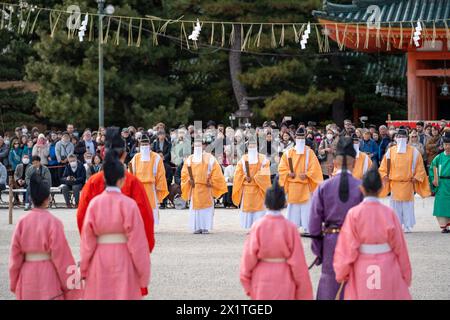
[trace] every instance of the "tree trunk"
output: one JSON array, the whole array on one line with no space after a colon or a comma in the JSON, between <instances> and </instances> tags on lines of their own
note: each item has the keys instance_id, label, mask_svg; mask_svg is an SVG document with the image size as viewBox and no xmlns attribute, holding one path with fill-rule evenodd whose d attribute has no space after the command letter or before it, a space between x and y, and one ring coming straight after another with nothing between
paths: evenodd
<instances>
[{"instance_id":1,"label":"tree trunk","mask_svg":"<svg viewBox=\"0 0 450 320\"><path fill-rule=\"evenodd\" d=\"M229 59L230 73L232 85L236 101L239 109L241 108L242 100L247 96L247 92L244 86L237 77L242 73L241 54L241 41L242 37L241 32L241 27L239 24L235 24L234 27L235 31L234 36L234 41L231 46L231 50L229 54Z\"/></svg>"}]
</instances>

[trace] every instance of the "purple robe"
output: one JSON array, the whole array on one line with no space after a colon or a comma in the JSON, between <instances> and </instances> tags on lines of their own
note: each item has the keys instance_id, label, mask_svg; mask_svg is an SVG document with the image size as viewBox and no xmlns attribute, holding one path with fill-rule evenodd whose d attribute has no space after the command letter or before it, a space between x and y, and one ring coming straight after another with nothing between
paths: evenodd
<instances>
[{"instance_id":1,"label":"purple robe","mask_svg":"<svg viewBox=\"0 0 450 320\"><path fill-rule=\"evenodd\" d=\"M321 237L323 229L327 227L335 227L340 228L343 224L348 211L353 207L363 201L363 196L359 188L361 181L348 174L349 192L349 199L344 203L339 198L339 188L341 173L321 184L316 190L313 195L311 206L309 228L312 239L312 250L319 260L317 264L322 264L322 271L317 294L317 300L334 300L340 285L336 281L335 273L333 267L333 261L334 253L338 237L338 233L334 234L327 234Z\"/></svg>"}]
</instances>

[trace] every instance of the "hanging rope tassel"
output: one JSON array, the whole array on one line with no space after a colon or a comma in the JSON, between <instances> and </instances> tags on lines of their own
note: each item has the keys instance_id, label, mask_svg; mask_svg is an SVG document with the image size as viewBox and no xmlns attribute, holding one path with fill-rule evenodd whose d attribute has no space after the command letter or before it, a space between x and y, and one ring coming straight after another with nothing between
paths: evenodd
<instances>
[{"instance_id":1,"label":"hanging rope tassel","mask_svg":"<svg viewBox=\"0 0 450 320\"><path fill-rule=\"evenodd\" d=\"M357 23L356 26L356 47L359 48L360 39L359 30L359 23Z\"/></svg>"},{"instance_id":2,"label":"hanging rope tassel","mask_svg":"<svg viewBox=\"0 0 450 320\"><path fill-rule=\"evenodd\" d=\"M400 24L400 37L398 49L399 47L400 51L403 47L403 26L401 22Z\"/></svg>"},{"instance_id":3,"label":"hanging rope tassel","mask_svg":"<svg viewBox=\"0 0 450 320\"><path fill-rule=\"evenodd\" d=\"M284 24L282 24L282 28L280 40L279 45L282 47L284 47L285 33L285 28Z\"/></svg>"},{"instance_id":4,"label":"hanging rope tassel","mask_svg":"<svg viewBox=\"0 0 450 320\"><path fill-rule=\"evenodd\" d=\"M93 32L94 20L95 19L91 18L92 23L91 21L90 26L89 33L89 37L88 41L91 42L93 39Z\"/></svg>"},{"instance_id":5,"label":"hanging rope tassel","mask_svg":"<svg viewBox=\"0 0 450 320\"><path fill-rule=\"evenodd\" d=\"M367 25L366 28L366 35L364 48L367 49L368 49L369 45L370 35L370 29Z\"/></svg>"},{"instance_id":6,"label":"hanging rope tassel","mask_svg":"<svg viewBox=\"0 0 450 320\"><path fill-rule=\"evenodd\" d=\"M111 21L111 17L109 17L108 22L107 28L105 36L103 40L103 44L104 42L105 44L108 42L110 27Z\"/></svg>"},{"instance_id":7,"label":"hanging rope tassel","mask_svg":"<svg viewBox=\"0 0 450 320\"><path fill-rule=\"evenodd\" d=\"M315 25L315 27L317 39L319 49L319 53L323 53L323 44L322 37L320 33L319 29L317 25Z\"/></svg>"},{"instance_id":8,"label":"hanging rope tassel","mask_svg":"<svg viewBox=\"0 0 450 320\"><path fill-rule=\"evenodd\" d=\"M345 27L343 35L343 38L339 46L339 50L341 51L345 48L345 44L347 33L348 24L346 24Z\"/></svg>"},{"instance_id":9,"label":"hanging rope tassel","mask_svg":"<svg viewBox=\"0 0 450 320\"><path fill-rule=\"evenodd\" d=\"M432 42L432 48L435 48L436 44L436 42L437 34L435 21L433 21L433 27Z\"/></svg>"},{"instance_id":10,"label":"hanging rope tassel","mask_svg":"<svg viewBox=\"0 0 450 320\"><path fill-rule=\"evenodd\" d=\"M260 45L260 41L263 28L263 26L261 23L259 30L259 31L255 39L254 46L256 46L258 49Z\"/></svg>"},{"instance_id":11,"label":"hanging rope tassel","mask_svg":"<svg viewBox=\"0 0 450 320\"><path fill-rule=\"evenodd\" d=\"M53 38L55 33L56 29L57 26L59 21L62 14L62 12L60 12L56 20L54 25L53 26L50 37Z\"/></svg>"},{"instance_id":12,"label":"hanging rope tassel","mask_svg":"<svg viewBox=\"0 0 450 320\"><path fill-rule=\"evenodd\" d=\"M189 39L188 39L185 27L184 22L182 22L181 27L181 37L183 37L183 34L186 42L186 46L188 50L190 50L189 41ZM183 41L181 41L181 48L183 44Z\"/></svg>"},{"instance_id":13,"label":"hanging rope tassel","mask_svg":"<svg viewBox=\"0 0 450 320\"><path fill-rule=\"evenodd\" d=\"M414 24L411 22L411 33L409 45L412 45L413 43L414 32L415 32Z\"/></svg>"},{"instance_id":14,"label":"hanging rope tassel","mask_svg":"<svg viewBox=\"0 0 450 320\"><path fill-rule=\"evenodd\" d=\"M1 13L1 19L0 26L0 30L3 30L4 28L4 22L5 8L5 4L3 4L3 7Z\"/></svg>"},{"instance_id":15,"label":"hanging rope tassel","mask_svg":"<svg viewBox=\"0 0 450 320\"><path fill-rule=\"evenodd\" d=\"M25 24L23 28L22 29L21 35L22 34L24 34L25 30L28 29L30 28L28 28L31 15L31 9L29 9L26 21L25 20Z\"/></svg>"},{"instance_id":16,"label":"hanging rope tassel","mask_svg":"<svg viewBox=\"0 0 450 320\"><path fill-rule=\"evenodd\" d=\"M152 30L153 40L153 45L156 46L158 45L158 41L157 34L153 20L149 20L151 21Z\"/></svg>"},{"instance_id":17,"label":"hanging rope tassel","mask_svg":"<svg viewBox=\"0 0 450 320\"><path fill-rule=\"evenodd\" d=\"M388 27L387 42L387 51L391 51L391 41L390 43L391 35L391 25L389 22Z\"/></svg>"},{"instance_id":18,"label":"hanging rope tassel","mask_svg":"<svg viewBox=\"0 0 450 320\"><path fill-rule=\"evenodd\" d=\"M253 25L254 24L252 24L247 32L247 33L244 40L243 45L241 49L241 51L245 51L245 49L247 45L247 43L250 43L249 39L250 39L252 31Z\"/></svg>"},{"instance_id":19,"label":"hanging rope tassel","mask_svg":"<svg viewBox=\"0 0 450 320\"><path fill-rule=\"evenodd\" d=\"M133 35L132 31L133 25L133 18L130 18L129 26L128 31L128 46L132 46L133 44Z\"/></svg>"},{"instance_id":20,"label":"hanging rope tassel","mask_svg":"<svg viewBox=\"0 0 450 320\"><path fill-rule=\"evenodd\" d=\"M450 41L450 30L448 26L448 24L446 20L444 20L444 24L446 29L446 36L448 41Z\"/></svg>"},{"instance_id":21,"label":"hanging rope tassel","mask_svg":"<svg viewBox=\"0 0 450 320\"><path fill-rule=\"evenodd\" d=\"M292 27L293 27L294 35L294 39L295 43L299 43L299 38L295 24L293 24Z\"/></svg>"},{"instance_id":22,"label":"hanging rope tassel","mask_svg":"<svg viewBox=\"0 0 450 320\"><path fill-rule=\"evenodd\" d=\"M235 28L233 23L232 25L232 29L231 31L230 38L229 42L232 47L234 45L235 37Z\"/></svg>"},{"instance_id":23,"label":"hanging rope tassel","mask_svg":"<svg viewBox=\"0 0 450 320\"><path fill-rule=\"evenodd\" d=\"M32 25L31 29L29 30L29 34L32 34L34 31L36 23L41 11L43 10L41 8L36 15L36 16Z\"/></svg>"},{"instance_id":24,"label":"hanging rope tassel","mask_svg":"<svg viewBox=\"0 0 450 320\"><path fill-rule=\"evenodd\" d=\"M225 34L225 27L223 23L222 22L221 28L222 26L222 34L221 47L224 47L226 39L224 38L226 37Z\"/></svg>"},{"instance_id":25,"label":"hanging rope tassel","mask_svg":"<svg viewBox=\"0 0 450 320\"><path fill-rule=\"evenodd\" d=\"M376 47L379 48L381 47L381 37L380 28L377 28L376 35Z\"/></svg>"},{"instance_id":26,"label":"hanging rope tassel","mask_svg":"<svg viewBox=\"0 0 450 320\"><path fill-rule=\"evenodd\" d=\"M275 35L274 24L272 24L271 29L271 46L272 48L276 48L277 46L276 36Z\"/></svg>"},{"instance_id":27,"label":"hanging rope tassel","mask_svg":"<svg viewBox=\"0 0 450 320\"><path fill-rule=\"evenodd\" d=\"M215 32L214 27L214 23L212 23L211 30L211 34L210 45L213 45L214 41L214 30Z\"/></svg>"},{"instance_id":28,"label":"hanging rope tassel","mask_svg":"<svg viewBox=\"0 0 450 320\"><path fill-rule=\"evenodd\" d=\"M117 26L116 39L116 46L118 46L120 42L120 29L122 25L122 18L119 18L119 22ZM99 41L102 39L97 40Z\"/></svg>"},{"instance_id":29,"label":"hanging rope tassel","mask_svg":"<svg viewBox=\"0 0 450 320\"><path fill-rule=\"evenodd\" d=\"M142 34L143 19L140 19L139 29L137 42L136 43L136 47L140 47L141 46Z\"/></svg>"}]
</instances>

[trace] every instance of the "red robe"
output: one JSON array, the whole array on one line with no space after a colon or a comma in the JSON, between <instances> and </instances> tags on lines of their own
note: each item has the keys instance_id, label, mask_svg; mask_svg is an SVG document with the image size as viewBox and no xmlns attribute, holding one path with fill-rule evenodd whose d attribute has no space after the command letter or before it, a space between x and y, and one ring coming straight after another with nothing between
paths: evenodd
<instances>
[{"instance_id":1,"label":"red robe","mask_svg":"<svg viewBox=\"0 0 450 320\"><path fill-rule=\"evenodd\" d=\"M145 231L150 251L151 253L155 245L154 232L154 222L153 213L143 185L138 179L130 173L126 171L126 175L125 182L121 190L123 194L135 200L137 204L144 223ZM105 189L104 173L102 171L92 176L91 176L84 186L81 193L77 213L77 221L80 234L82 229L84 220L89 203L94 197L101 194Z\"/></svg>"}]
</instances>

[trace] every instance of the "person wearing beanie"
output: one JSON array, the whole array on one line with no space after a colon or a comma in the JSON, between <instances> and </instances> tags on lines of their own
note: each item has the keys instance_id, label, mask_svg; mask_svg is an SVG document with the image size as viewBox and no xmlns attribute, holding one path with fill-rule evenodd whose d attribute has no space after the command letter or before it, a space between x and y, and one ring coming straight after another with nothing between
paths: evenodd
<instances>
[{"instance_id":1,"label":"person wearing beanie","mask_svg":"<svg viewBox=\"0 0 450 320\"><path fill-rule=\"evenodd\" d=\"M306 145L306 136L304 128L300 127L296 133L296 142L295 147L289 149L284 152L281 158L278 170L280 184L286 191L288 197L287 218L299 227L302 227L305 233L309 233L310 198L312 193L323 180L323 175L319 161L313 150Z\"/></svg>"},{"instance_id":2,"label":"person wearing beanie","mask_svg":"<svg viewBox=\"0 0 450 320\"><path fill-rule=\"evenodd\" d=\"M232 197L233 202L236 206L240 206L240 223L242 228L247 229L251 228L252 224L262 217L265 213L264 202L266 189L271 186L270 171L270 161L262 154L258 153L257 142L255 135L251 135L249 140L248 149L248 153L241 158L237 165L233 180Z\"/></svg>"},{"instance_id":3,"label":"person wearing beanie","mask_svg":"<svg viewBox=\"0 0 450 320\"><path fill-rule=\"evenodd\" d=\"M429 169L429 181L435 194L433 214L436 217L442 231L442 233L450 233L450 156L450 132L448 131L443 134L443 141L444 151L434 158Z\"/></svg>"},{"instance_id":4,"label":"person wearing beanie","mask_svg":"<svg viewBox=\"0 0 450 320\"><path fill-rule=\"evenodd\" d=\"M150 252L151 253L155 245L154 230L154 222L152 209L146 193L144 185L137 178L127 171L125 173L125 181L121 189L123 194L135 200L139 208L144 225ZM104 171L100 172L91 176L84 186L81 193L77 213L77 222L79 231L82 235L82 229L87 209L89 204L94 197L102 193L105 189L105 182ZM119 127L109 127L106 131L105 148L106 152L113 149L117 158L125 167L124 163L127 156L125 140L121 136Z\"/></svg>"},{"instance_id":5,"label":"person wearing beanie","mask_svg":"<svg viewBox=\"0 0 450 320\"><path fill-rule=\"evenodd\" d=\"M380 165L379 171L383 181L383 190L379 197L385 197L390 193L390 205L397 214L405 232L410 233L415 224L414 203L414 194L417 193L423 197L429 197L431 193L422 157L419 151L415 148L407 144L407 130L401 127L396 134L396 144L387 150L385 155Z\"/></svg>"},{"instance_id":6,"label":"person wearing beanie","mask_svg":"<svg viewBox=\"0 0 450 320\"><path fill-rule=\"evenodd\" d=\"M360 151L360 143L359 138L354 134L352 135L353 144L356 154L356 156L353 167L352 172L353 177L354 177L361 180L366 172L372 167L372 161L369 156L365 153ZM333 175L335 175L338 169L335 165Z\"/></svg>"},{"instance_id":7,"label":"person wearing beanie","mask_svg":"<svg viewBox=\"0 0 450 320\"><path fill-rule=\"evenodd\" d=\"M240 280L246 294L253 300L309 300L313 299L312 285L304 253L303 245L296 225L285 218L280 211L286 207L286 198L284 190L279 184L277 176L265 195L265 205L267 209L267 214L256 222L252 227L245 241L240 268Z\"/></svg>"},{"instance_id":8,"label":"person wearing beanie","mask_svg":"<svg viewBox=\"0 0 450 320\"><path fill-rule=\"evenodd\" d=\"M333 260L335 248L339 235L340 229L343 224L349 209L358 204L363 200L363 196L360 190L361 180L353 178L352 171L356 155L352 138L348 137L340 137L337 145L336 156L336 165L338 169L335 176L327 180L317 188L312 198L309 229L312 240L312 251L316 257L316 265L322 265L321 275L317 292L317 300L334 300L339 290L339 285L336 281L336 277L333 266Z\"/></svg>"},{"instance_id":9,"label":"person wearing beanie","mask_svg":"<svg viewBox=\"0 0 450 320\"><path fill-rule=\"evenodd\" d=\"M47 209L50 201L50 182L34 172L30 178L30 197L34 207L30 212L20 219L13 233L9 263L10 290L15 294L18 300L51 300L78 299L80 294L80 283L71 282L70 278L78 279L76 264L65 236L62 222L51 214Z\"/></svg>"},{"instance_id":10,"label":"person wearing beanie","mask_svg":"<svg viewBox=\"0 0 450 320\"><path fill-rule=\"evenodd\" d=\"M184 160L181 176L181 187L183 200L190 201L189 214L189 224L191 231L195 234L208 234L213 226L214 206L215 202L214 199L218 199L228 191L227 185L221 168L215 157L211 154L203 151L207 144L199 137L195 137L194 144L194 153Z\"/></svg>"},{"instance_id":11,"label":"person wearing beanie","mask_svg":"<svg viewBox=\"0 0 450 320\"><path fill-rule=\"evenodd\" d=\"M84 221L81 236L80 252L81 260L80 266L81 278L85 280L85 285L83 293L83 300L141 300L143 295L147 295L150 278L150 261L149 250L143 221L140 215L139 208L134 200L122 193L121 189L125 183L126 175L125 167L118 157L114 149L109 149L106 153L103 168L103 175L106 188L101 194L97 196L89 203Z\"/></svg>"},{"instance_id":12,"label":"person wearing beanie","mask_svg":"<svg viewBox=\"0 0 450 320\"><path fill-rule=\"evenodd\" d=\"M166 197L169 194L166 177L166 173L163 158L157 153L150 150L150 138L145 134L140 138L139 151L132 159L129 164L129 171L140 180L143 184L153 212L154 222L155 224L159 224L159 205Z\"/></svg>"},{"instance_id":13,"label":"person wearing beanie","mask_svg":"<svg viewBox=\"0 0 450 320\"><path fill-rule=\"evenodd\" d=\"M335 250L333 267L336 273L336 280L343 285L345 284L344 300L411 300L410 288L412 277L412 271L407 246L401 225L394 211L389 207L384 205L379 201L378 196L382 188L382 181L376 168L372 168L364 175L362 183L362 191L365 197L362 203L350 209L342 226Z\"/></svg>"}]
</instances>

